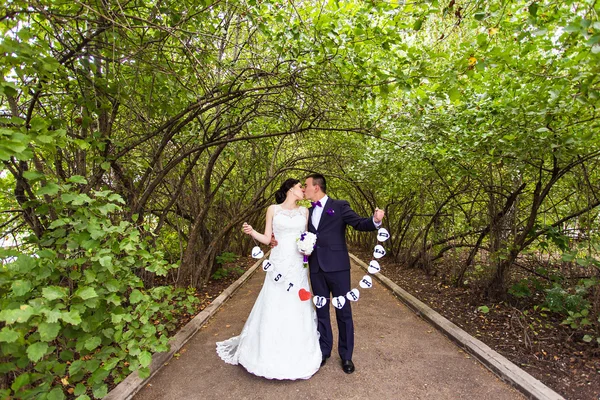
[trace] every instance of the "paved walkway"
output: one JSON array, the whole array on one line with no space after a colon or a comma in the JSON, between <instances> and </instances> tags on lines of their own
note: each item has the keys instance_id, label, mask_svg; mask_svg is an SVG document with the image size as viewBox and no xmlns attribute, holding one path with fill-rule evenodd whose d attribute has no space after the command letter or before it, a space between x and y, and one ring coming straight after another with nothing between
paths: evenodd
<instances>
[{"instance_id":1,"label":"paved walkway","mask_svg":"<svg viewBox=\"0 0 600 400\"><path fill-rule=\"evenodd\" d=\"M152 378L134 398L139 400L154 399L298 399L469 399L485 400L525 399L520 393L502 381L398 301L390 291L374 280L374 287L368 290L362 289L359 301L352 304L355 327L355 348L353 360L357 371L349 376L342 372L338 355L333 353L326 365L308 381L271 381L249 374L240 366L228 365L221 361L215 351L215 342L239 334L264 280L264 272L259 268L252 278L235 293L214 316L181 350L179 358L174 358ZM357 283L365 272L353 265L352 280Z\"/></svg>"}]
</instances>

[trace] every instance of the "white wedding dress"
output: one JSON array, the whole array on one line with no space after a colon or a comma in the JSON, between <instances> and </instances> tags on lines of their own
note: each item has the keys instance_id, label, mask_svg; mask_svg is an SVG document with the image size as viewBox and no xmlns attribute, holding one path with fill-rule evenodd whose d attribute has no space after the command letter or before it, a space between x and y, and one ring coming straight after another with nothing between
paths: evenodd
<instances>
[{"instance_id":1,"label":"white wedding dress","mask_svg":"<svg viewBox=\"0 0 600 400\"><path fill-rule=\"evenodd\" d=\"M301 288L310 292L308 269L303 267L303 257L297 249L296 241L305 230L308 211L304 206L293 210L284 210L278 205L275 210L273 220L273 232L278 243L272 250L269 259L273 265L266 275L262 288L240 335L217 344L217 353L227 363L235 365L240 364L250 373L270 379L308 379L319 369L322 356L319 344L319 335L317 329L317 318L312 299L301 301L298 293ZM274 281L279 273L282 277Z\"/></svg>"}]
</instances>

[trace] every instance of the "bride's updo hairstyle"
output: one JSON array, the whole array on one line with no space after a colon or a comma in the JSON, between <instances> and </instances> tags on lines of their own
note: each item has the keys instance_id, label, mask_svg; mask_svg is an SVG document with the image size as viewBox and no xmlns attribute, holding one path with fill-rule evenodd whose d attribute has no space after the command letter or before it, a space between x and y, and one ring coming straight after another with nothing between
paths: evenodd
<instances>
[{"instance_id":1,"label":"bride's updo hairstyle","mask_svg":"<svg viewBox=\"0 0 600 400\"><path fill-rule=\"evenodd\" d=\"M283 182L279 189L275 193L276 204L280 204L285 201L287 194L287 192L297 184L301 181L291 178Z\"/></svg>"}]
</instances>

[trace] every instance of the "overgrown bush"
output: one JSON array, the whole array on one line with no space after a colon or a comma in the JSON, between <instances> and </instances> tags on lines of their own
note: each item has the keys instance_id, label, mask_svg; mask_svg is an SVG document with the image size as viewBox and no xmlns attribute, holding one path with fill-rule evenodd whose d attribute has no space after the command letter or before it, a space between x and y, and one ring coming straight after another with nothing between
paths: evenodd
<instances>
[{"instance_id":1,"label":"overgrown bush","mask_svg":"<svg viewBox=\"0 0 600 400\"><path fill-rule=\"evenodd\" d=\"M229 252L224 252L215 258L216 263L219 264L219 268L212 274L211 279L217 280L226 278L232 274L232 273L238 276L243 275L244 271L241 267L237 266L230 268L226 268L224 264L232 263L238 260L240 258L235 253Z\"/></svg>"},{"instance_id":2,"label":"overgrown bush","mask_svg":"<svg viewBox=\"0 0 600 400\"><path fill-rule=\"evenodd\" d=\"M85 184L83 177L72 177L69 184L48 183L37 191L37 196L52 196L52 211L57 216L40 239L29 237L21 251L2 249L0 276L0 373L8 376L8 387L0 388L0 398L33 399L62 399L68 394L76 395L78 399L101 398L108 392L107 381L119 382L130 372L138 370L141 376L148 375L153 352L167 351L167 327L156 318L162 313L166 315L173 306L174 291L167 287L157 287L147 290L135 272L144 269L163 276L173 266L164 261L161 252L149 250L138 229L129 222L120 221L116 213L120 212L123 201L120 196L110 191L92 191L90 195L77 192L76 184ZM191 301L184 296L183 302Z\"/></svg>"}]
</instances>

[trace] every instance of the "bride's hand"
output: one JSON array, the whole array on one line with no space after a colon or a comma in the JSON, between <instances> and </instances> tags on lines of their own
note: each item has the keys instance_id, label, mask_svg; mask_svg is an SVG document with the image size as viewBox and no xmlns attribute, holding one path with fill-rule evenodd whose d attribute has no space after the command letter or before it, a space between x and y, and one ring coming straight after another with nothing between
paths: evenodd
<instances>
[{"instance_id":1,"label":"bride's hand","mask_svg":"<svg viewBox=\"0 0 600 400\"><path fill-rule=\"evenodd\" d=\"M242 228L243 232L249 235L251 235L253 231L253 227L246 223L244 223Z\"/></svg>"}]
</instances>

